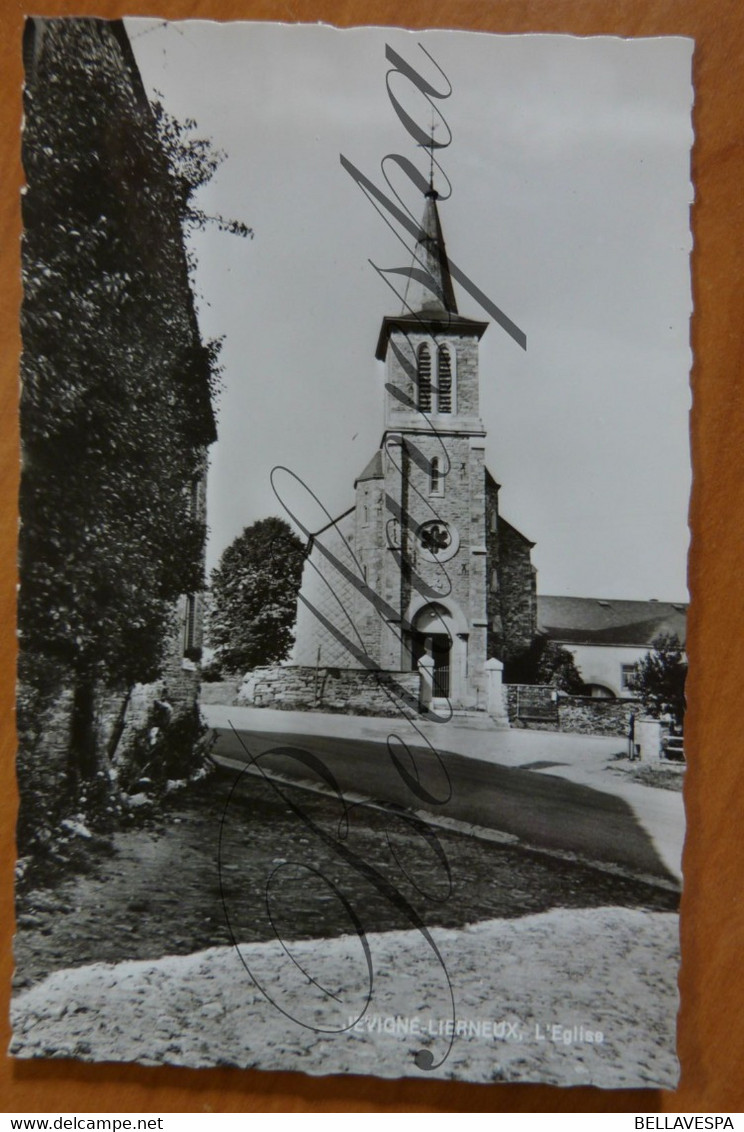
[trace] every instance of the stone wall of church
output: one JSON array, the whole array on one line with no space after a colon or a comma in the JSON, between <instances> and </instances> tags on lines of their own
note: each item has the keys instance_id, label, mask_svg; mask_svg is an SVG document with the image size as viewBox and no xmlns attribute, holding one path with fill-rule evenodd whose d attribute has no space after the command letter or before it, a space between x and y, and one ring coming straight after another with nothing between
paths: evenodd
<instances>
[{"instance_id":1,"label":"stone wall of church","mask_svg":"<svg viewBox=\"0 0 744 1132\"><path fill-rule=\"evenodd\" d=\"M469 608L470 630L468 664L476 695L475 702L471 706L480 708L485 706L487 693L485 667L488 658L487 618L488 562L486 538L486 490L485 441L481 438L475 438L470 441L471 456L470 460L469 523L469 563L461 563L469 566L470 579Z\"/></svg>"},{"instance_id":2,"label":"stone wall of church","mask_svg":"<svg viewBox=\"0 0 744 1132\"><path fill-rule=\"evenodd\" d=\"M423 434L407 438L407 444L415 447L420 455L418 460L413 455L405 462L408 481L407 508L415 525L440 518L457 530L462 553L446 562L446 573L443 565L426 561L415 548L414 531L410 539L415 556L415 563L422 577L445 595L450 585L457 588L462 598L466 598L468 587L463 581L470 573L459 570L452 572L450 562L456 561L461 568L461 555L468 552L471 546L482 546L484 541L483 520L485 493L483 478L483 446L465 436L448 436L445 440L447 454L450 464L448 473L442 476L442 489L437 495L430 491L429 472L418 463L420 458L427 462L438 456L445 472L446 468L442 454L442 441L436 436Z\"/></svg>"},{"instance_id":3,"label":"stone wall of church","mask_svg":"<svg viewBox=\"0 0 744 1132\"><path fill-rule=\"evenodd\" d=\"M485 703L486 619L486 576L484 444L481 438L468 435L422 433L405 437L406 449L401 471L389 472L386 489L393 498L400 499L403 514L410 518L401 531L401 550L404 560L411 564L410 573L402 576L399 562L392 553L386 563L386 591L400 595L393 601L403 612L421 606L423 601L440 602L454 617L463 620L461 632L467 634L467 684L460 686L456 701L461 706L481 706ZM420 525L438 520L447 524L457 552L434 559L422 547L418 534ZM440 459L441 475L438 491L432 491L430 465L434 458ZM400 661L394 665L383 656L383 666L400 667Z\"/></svg>"},{"instance_id":4,"label":"stone wall of church","mask_svg":"<svg viewBox=\"0 0 744 1132\"><path fill-rule=\"evenodd\" d=\"M501 620L503 628L503 656L499 659L505 659L528 647L536 634L536 574L531 563L531 544L524 536L499 516L498 528L499 550L498 575L498 586L501 604Z\"/></svg>"},{"instance_id":5,"label":"stone wall of church","mask_svg":"<svg viewBox=\"0 0 744 1132\"><path fill-rule=\"evenodd\" d=\"M536 574L531 562L531 542L499 516L499 486L486 472L486 541L488 557L488 654L504 661L530 645L536 633Z\"/></svg>"},{"instance_id":6,"label":"stone wall of church","mask_svg":"<svg viewBox=\"0 0 744 1132\"><path fill-rule=\"evenodd\" d=\"M321 668L290 666L273 666L255 669L248 674L238 694L237 702L242 705L284 710L329 712L371 716L398 717L417 713L419 689L419 676L417 672L379 672L356 669Z\"/></svg>"},{"instance_id":7,"label":"stone wall of church","mask_svg":"<svg viewBox=\"0 0 744 1132\"><path fill-rule=\"evenodd\" d=\"M381 478L359 482L356 487L356 507L353 546L362 575L362 580L370 592L358 594L356 604L356 627L364 642L367 653L377 663L381 663L381 640L384 618L375 599L382 597L383 562L386 551L386 526L389 516L385 511L384 496L384 482ZM393 666L399 668L399 661Z\"/></svg>"},{"instance_id":8,"label":"stone wall of church","mask_svg":"<svg viewBox=\"0 0 744 1132\"><path fill-rule=\"evenodd\" d=\"M504 625L502 615L502 601L500 589L500 555L498 497L499 487L487 471L485 476L486 496L486 536L487 558L487 608L488 628L487 632L488 648L488 657L502 660L504 653Z\"/></svg>"},{"instance_id":9,"label":"stone wall of church","mask_svg":"<svg viewBox=\"0 0 744 1132\"><path fill-rule=\"evenodd\" d=\"M311 554L304 566L301 589L303 600L299 601L294 645L291 656L292 663L301 666L359 667L362 663L361 655L366 654L376 661L379 648L377 640L379 618L370 602L363 594L363 566L356 540L356 514L352 510L315 538ZM328 551L328 556L322 552L321 546Z\"/></svg>"},{"instance_id":10,"label":"stone wall of church","mask_svg":"<svg viewBox=\"0 0 744 1132\"><path fill-rule=\"evenodd\" d=\"M479 414L479 391L478 358L479 345L477 339L473 337L463 337L452 340L456 350L456 407L458 415L477 418Z\"/></svg>"},{"instance_id":11,"label":"stone wall of church","mask_svg":"<svg viewBox=\"0 0 744 1132\"><path fill-rule=\"evenodd\" d=\"M403 394L402 398L386 390L386 424L392 429L414 427L422 425L422 417L415 407L417 403L417 388L415 379L417 352L422 343L431 348L433 385L436 386L436 343L429 333L405 333L395 329L391 334L387 363L388 367L387 382ZM456 417L477 419L479 415L478 340L476 336L446 332L438 338L454 352L454 409ZM435 413L432 418L436 428L438 421Z\"/></svg>"},{"instance_id":12,"label":"stone wall of church","mask_svg":"<svg viewBox=\"0 0 744 1132\"><path fill-rule=\"evenodd\" d=\"M449 685L456 707L484 708L487 696L485 665L491 655L501 659L529 645L534 635L536 612L535 578L530 559L531 543L498 517L498 488L485 469L485 436L479 416L478 331L458 332L456 324L434 339L428 334L392 329L387 353L385 438L382 451L371 460L355 485L355 506L314 538L314 548L304 571L292 664L309 669L362 669L369 658L387 672L409 671L413 647L419 655L425 637L414 621L418 614L432 638L441 634L431 627L431 604L445 607L435 611L454 642L449 655ZM426 342L431 350L431 412L423 416L417 409L416 362L418 348ZM438 413L437 344L446 342L453 364L451 412ZM421 527L426 523L447 525L451 541L432 554ZM448 666L440 638L438 672ZM429 537L447 536L446 529L432 527Z\"/></svg>"}]
</instances>

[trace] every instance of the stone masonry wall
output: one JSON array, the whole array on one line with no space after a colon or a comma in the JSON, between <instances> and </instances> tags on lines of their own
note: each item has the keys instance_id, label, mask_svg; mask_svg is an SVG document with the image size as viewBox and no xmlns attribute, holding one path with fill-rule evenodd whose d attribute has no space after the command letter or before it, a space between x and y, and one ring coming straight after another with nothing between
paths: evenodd
<instances>
[{"instance_id":1,"label":"stone masonry wall","mask_svg":"<svg viewBox=\"0 0 744 1132\"><path fill-rule=\"evenodd\" d=\"M386 390L386 425L394 429L420 426L421 420L417 410L411 408L419 402L416 378L418 348L425 343L431 349L433 385L436 386L436 345L439 341L448 345L453 358L454 416L476 418L479 414L478 337L471 333L458 334L452 327L433 338L428 332L404 332L398 329L393 330L387 357L387 381L404 396L397 397L390 390Z\"/></svg>"},{"instance_id":2,"label":"stone masonry wall","mask_svg":"<svg viewBox=\"0 0 744 1132\"><path fill-rule=\"evenodd\" d=\"M68 689L61 692L43 711L32 727L23 728L19 725L19 757L21 764L25 760L36 759L35 779L44 776L59 789L66 775L72 710L72 691ZM118 751L124 749L135 733L147 724L150 711L156 700L165 700L172 705L176 714L196 703L199 675L196 665L186 661L183 666L174 667L162 680L146 685L138 684L132 690L126 709L124 728L118 744ZM121 693L103 692L97 697L95 724L101 749L107 748L125 700ZM19 704L24 696L24 689L19 687ZM43 766L43 773L38 769Z\"/></svg>"},{"instance_id":3,"label":"stone masonry wall","mask_svg":"<svg viewBox=\"0 0 744 1132\"><path fill-rule=\"evenodd\" d=\"M499 524L498 502L499 488L486 468L484 473L486 506L485 523L485 537L487 552L486 564L487 626L487 655L503 661L504 651L504 626L501 608L500 579L500 548L498 528Z\"/></svg>"},{"instance_id":4,"label":"stone masonry wall","mask_svg":"<svg viewBox=\"0 0 744 1132\"><path fill-rule=\"evenodd\" d=\"M19 682L17 689L17 731L18 735L17 770L22 799L26 789L33 781L33 788L50 797L59 793L63 787L67 771L72 701L72 691L62 691L53 701L42 704L35 701L29 689Z\"/></svg>"},{"instance_id":5,"label":"stone masonry wall","mask_svg":"<svg viewBox=\"0 0 744 1132\"><path fill-rule=\"evenodd\" d=\"M147 725L150 713L156 701L170 700L164 682L158 681L144 685L138 683L132 690L126 708L124 726L117 745L117 752L121 753L133 739L135 735ZM118 720L124 701L123 695L109 694L99 700L97 714L98 733L101 743L108 747L115 726Z\"/></svg>"},{"instance_id":6,"label":"stone masonry wall","mask_svg":"<svg viewBox=\"0 0 744 1132\"><path fill-rule=\"evenodd\" d=\"M622 699L598 699L586 697L568 696L559 698L559 718L561 730L579 733L608 735L627 736L631 712L638 714L641 707L639 701Z\"/></svg>"},{"instance_id":7,"label":"stone masonry wall","mask_svg":"<svg viewBox=\"0 0 744 1132\"><path fill-rule=\"evenodd\" d=\"M354 512L344 516L314 538L310 559L304 563L301 591L303 600L298 601L292 661L294 665L312 667L316 665L348 667L356 662L348 645L364 648L376 660L373 642L362 637L359 628L370 604L361 597L354 581L362 581L358 563L355 558L354 535ZM330 558L323 554L321 546L327 550Z\"/></svg>"},{"instance_id":8,"label":"stone masonry wall","mask_svg":"<svg viewBox=\"0 0 744 1132\"><path fill-rule=\"evenodd\" d=\"M237 703L237 697L241 682L238 678L233 678L216 681L202 682L200 686L199 697L200 704L233 705Z\"/></svg>"},{"instance_id":9,"label":"stone masonry wall","mask_svg":"<svg viewBox=\"0 0 744 1132\"><path fill-rule=\"evenodd\" d=\"M501 618L503 629L503 659L508 659L530 645L536 633L536 588L535 575L531 562L531 542L499 515L498 524L499 554L498 571L499 592L501 600Z\"/></svg>"},{"instance_id":10,"label":"stone masonry wall","mask_svg":"<svg viewBox=\"0 0 744 1132\"><path fill-rule=\"evenodd\" d=\"M317 711L364 715L399 717L407 711L415 709L418 702L419 677L417 672L382 673L358 670L286 666L257 668L247 675L236 700L241 705L288 710Z\"/></svg>"},{"instance_id":11,"label":"stone masonry wall","mask_svg":"<svg viewBox=\"0 0 744 1132\"><path fill-rule=\"evenodd\" d=\"M548 686L520 685L506 685L509 718L512 726L524 726L530 729L558 731L585 734L627 736L630 716L633 712L637 715L640 709L640 701L624 699L603 699L567 695L559 691L557 700L552 699L556 690Z\"/></svg>"}]
</instances>

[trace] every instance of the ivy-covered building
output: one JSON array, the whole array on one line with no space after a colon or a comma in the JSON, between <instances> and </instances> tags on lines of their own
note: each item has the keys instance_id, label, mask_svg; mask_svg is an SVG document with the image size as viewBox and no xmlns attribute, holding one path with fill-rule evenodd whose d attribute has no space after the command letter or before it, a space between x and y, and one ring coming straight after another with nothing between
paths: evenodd
<instances>
[{"instance_id":1,"label":"ivy-covered building","mask_svg":"<svg viewBox=\"0 0 744 1132\"><path fill-rule=\"evenodd\" d=\"M133 686L168 677L159 694L194 702L197 674L189 670L200 639L198 595L203 586L205 453L216 436L212 407L213 353L199 338L182 227L186 195L149 102L122 22L92 19L31 19L26 24L23 159L27 183L23 198L23 284L20 424L23 462L20 488L19 697L22 765L32 776L35 745L44 731L46 759L71 790L105 764L112 697L128 703ZM59 747L59 765L49 753Z\"/></svg>"}]
</instances>

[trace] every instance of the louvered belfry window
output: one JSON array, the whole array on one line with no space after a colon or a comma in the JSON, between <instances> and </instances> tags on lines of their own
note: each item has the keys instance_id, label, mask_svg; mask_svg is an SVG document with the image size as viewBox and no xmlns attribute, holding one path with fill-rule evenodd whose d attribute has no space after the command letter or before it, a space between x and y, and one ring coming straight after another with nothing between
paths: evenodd
<instances>
[{"instance_id":1,"label":"louvered belfry window","mask_svg":"<svg viewBox=\"0 0 744 1132\"><path fill-rule=\"evenodd\" d=\"M430 494L439 494L441 490L441 477L439 461L439 457L433 457L430 463Z\"/></svg>"},{"instance_id":2,"label":"louvered belfry window","mask_svg":"<svg viewBox=\"0 0 744 1132\"><path fill-rule=\"evenodd\" d=\"M452 368L450 350L445 346L440 346L438 352L438 409L440 413L448 414L452 412Z\"/></svg>"},{"instance_id":3,"label":"louvered belfry window","mask_svg":"<svg viewBox=\"0 0 744 1132\"><path fill-rule=\"evenodd\" d=\"M419 347L417 372L418 382L418 410L425 412L430 412L432 407L431 355L428 345L423 344Z\"/></svg>"}]
</instances>

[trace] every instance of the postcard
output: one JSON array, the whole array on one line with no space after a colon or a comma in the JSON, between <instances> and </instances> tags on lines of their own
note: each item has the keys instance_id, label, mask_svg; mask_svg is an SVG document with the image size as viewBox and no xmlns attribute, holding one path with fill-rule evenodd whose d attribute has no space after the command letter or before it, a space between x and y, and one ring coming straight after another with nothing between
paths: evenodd
<instances>
[{"instance_id":1,"label":"postcard","mask_svg":"<svg viewBox=\"0 0 744 1132\"><path fill-rule=\"evenodd\" d=\"M25 56L21 543L16 974L12 1012L14 1056L500 1082L674 1088L679 1073L675 1049L684 780L689 448L692 41L189 21L30 19Z\"/></svg>"}]
</instances>

